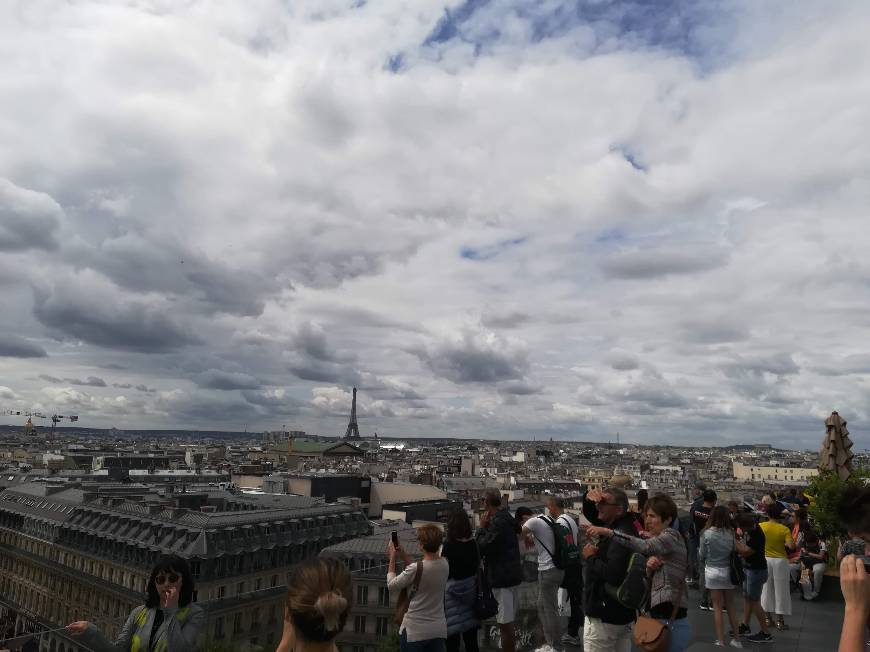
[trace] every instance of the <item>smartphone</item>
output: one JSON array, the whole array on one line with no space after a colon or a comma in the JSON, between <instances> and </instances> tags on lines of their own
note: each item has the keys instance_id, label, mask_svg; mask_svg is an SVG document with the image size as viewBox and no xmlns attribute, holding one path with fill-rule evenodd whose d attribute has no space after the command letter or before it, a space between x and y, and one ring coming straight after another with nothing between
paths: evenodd
<instances>
[{"instance_id":1,"label":"smartphone","mask_svg":"<svg viewBox=\"0 0 870 652\"><path fill-rule=\"evenodd\" d=\"M392 531L391 534L391 538L394 548L397 549L399 548L399 544L398 535L397 531Z\"/></svg>"},{"instance_id":2,"label":"smartphone","mask_svg":"<svg viewBox=\"0 0 870 652\"><path fill-rule=\"evenodd\" d=\"M869 576L870 574L870 556L863 556L862 558L864 563L865 571Z\"/></svg>"}]
</instances>

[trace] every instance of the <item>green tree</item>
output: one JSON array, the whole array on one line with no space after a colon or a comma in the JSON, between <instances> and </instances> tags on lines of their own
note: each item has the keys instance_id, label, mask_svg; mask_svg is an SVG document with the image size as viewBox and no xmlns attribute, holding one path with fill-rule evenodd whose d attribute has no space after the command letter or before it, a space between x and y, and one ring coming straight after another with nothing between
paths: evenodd
<instances>
[{"instance_id":1,"label":"green tree","mask_svg":"<svg viewBox=\"0 0 870 652\"><path fill-rule=\"evenodd\" d=\"M805 492L816 499L808 510L817 531L827 538L841 537L845 535L846 531L837 514L837 506L845 489L850 486L860 486L866 483L866 478L870 478L870 469L858 469L846 480L841 480L835 472L825 471L813 479Z\"/></svg>"},{"instance_id":2,"label":"green tree","mask_svg":"<svg viewBox=\"0 0 870 652\"><path fill-rule=\"evenodd\" d=\"M399 637L398 626L394 627L391 627L387 636L382 639L377 649L377 652L399 652L400 645L399 644Z\"/></svg>"}]
</instances>

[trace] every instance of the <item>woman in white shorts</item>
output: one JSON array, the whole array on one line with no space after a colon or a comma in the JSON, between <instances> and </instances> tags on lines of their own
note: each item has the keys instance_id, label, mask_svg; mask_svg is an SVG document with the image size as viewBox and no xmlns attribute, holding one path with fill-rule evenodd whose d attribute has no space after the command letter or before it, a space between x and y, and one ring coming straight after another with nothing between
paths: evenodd
<instances>
[{"instance_id":1,"label":"woman in white shorts","mask_svg":"<svg viewBox=\"0 0 870 652\"><path fill-rule=\"evenodd\" d=\"M732 633L738 632L738 620L732 604L734 585L731 580L730 564L731 554L736 548L735 534L727 508L723 506L718 506L713 509L702 533L699 552L699 558L703 561L705 570L705 585L711 595L717 639L714 644L718 646L726 646L722 614L723 608L727 611ZM731 638L730 647L743 648L742 644L737 638Z\"/></svg>"}]
</instances>

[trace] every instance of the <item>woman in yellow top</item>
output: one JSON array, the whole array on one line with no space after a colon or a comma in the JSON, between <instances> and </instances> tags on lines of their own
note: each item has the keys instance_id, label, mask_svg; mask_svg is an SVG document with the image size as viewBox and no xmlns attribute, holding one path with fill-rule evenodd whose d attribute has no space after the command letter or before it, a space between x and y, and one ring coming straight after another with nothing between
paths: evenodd
<instances>
[{"instance_id":1,"label":"woman in yellow top","mask_svg":"<svg viewBox=\"0 0 870 652\"><path fill-rule=\"evenodd\" d=\"M777 629L782 630L789 629L784 620L784 616L791 615L791 605L788 554L795 546L790 529L781 522L783 511L783 507L777 502L768 507L769 520L760 524L765 537L765 553L768 569L768 579L763 588L761 598L761 604L763 609L767 614L768 625L772 619L772 614L776 613L777 617L776 624Z\"/></svg>"}]
</instances>

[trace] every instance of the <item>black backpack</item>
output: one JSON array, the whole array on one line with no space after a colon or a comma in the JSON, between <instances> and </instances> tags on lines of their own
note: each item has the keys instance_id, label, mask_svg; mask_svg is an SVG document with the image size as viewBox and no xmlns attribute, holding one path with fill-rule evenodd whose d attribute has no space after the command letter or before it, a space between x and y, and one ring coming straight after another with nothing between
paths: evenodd
<instances>
[{"instance_id":1,"label":"black backpack","mask_svg":"<svg viewBox=\"0 0 870 652\"><path fill-rule=\"evenodd\" d=\"M647 557L640 553L631 553L624 579L619 585L605 584L605 594L614 599L622 605L636 611L640 611L646 608L650 594L650 582L646 569Z\"/></svg>"}]
</instances>

